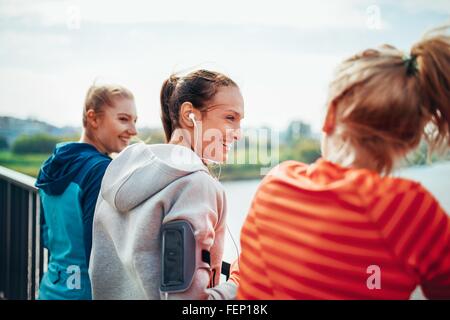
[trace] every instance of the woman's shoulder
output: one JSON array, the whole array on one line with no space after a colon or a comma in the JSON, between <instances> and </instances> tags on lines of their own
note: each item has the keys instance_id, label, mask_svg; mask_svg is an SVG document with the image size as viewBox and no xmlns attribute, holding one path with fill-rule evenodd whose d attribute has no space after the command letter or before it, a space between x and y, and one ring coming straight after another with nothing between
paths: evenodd
<instances>
[{"instance_id":1,"label":"woman's shoulder","mask_svg":"<svg viewBox=\"0 0 450 320\"><path fill-rule=\"evenodd\" d=\"M214 192L219 193L224 193L224 188L222 184L210 173L201 169L183 177L186 179L191 183L197 187L195 188L202 189L207 189Z\"/></svg>"},{"instance_id":2,"label":"woman's shoulder","mask_svg":"<svg viewBox=\"0 0 450 320\"><path fill-rule=\"evenodd\" d=\"M261 184L266 184L271 183L275 181L284 180L295 179L299 175L306 171L310 165L305 163L293 160L286 160L273 167L264 177L261 182Z\"/></svg>"},{"instance_id":3,"label":"woman's shoulder","mask_svg":"<svg viewBox=\"0 0 450 320\"><path fill-rule=\"evenodd\" d=\"M60 157L61 159L65 159L74 158L79 161L84 161L90 159L95 159L99 161L111 161L112 159L107 155L100 152L92 145L87 143L79 142L63 142L56 145L53 157Z\"/></svg>"},{"instance_id":4,"label":"woman's shoulder","mask_svg":"<svg viewBox=\"0 0 450 320\"><path fill-rule=\"evenodd\" d=\"M377 195L389 193L390 194L408 192L429 192L418 182L403 178L387 176L382 176L375 172L366 169L350 168L344 167L320 158L313 163L309 164L291 160L283 162L272 169L262 181L261 186L269 186L276 183L277 189L287 185L291 190L314 192L332 192L341 194L350 193L357 195L364 196L364 198L371 198Z\"/></svg>"},{"instance_id":5,"label":"woman's shoulder","mask_svg":"<svg viewBox=\"0 0 450 320\"><path fill-rule=\"evenodd\" d=\"M320 160L320 159L315 162L309 163L307 163L295 160L288 160L284 161L273 167L269 173L269 175L274 175L277 173L295 172L298 173L305 172L309 167L317 164Z\"/></svg>"}]
</instances>

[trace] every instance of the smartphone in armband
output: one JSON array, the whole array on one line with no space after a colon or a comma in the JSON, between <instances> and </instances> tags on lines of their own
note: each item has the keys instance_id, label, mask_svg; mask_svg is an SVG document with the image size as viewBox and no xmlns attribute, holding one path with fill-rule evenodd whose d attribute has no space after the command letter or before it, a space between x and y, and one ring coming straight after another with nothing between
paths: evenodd
<instances>
[{"instance_id":1,"label":"smartphone in armband","mask_svg":"<svg viewBox=\"0 0 450 320\"><path fill-rule=\"evenodd\" d=\"M196 265L196 245L194 233L192 226L186 220L178 220L163 224L161 231L162 242L161 259L161 284L160 288L161 292L169 293L182 292L188 289L192 282Z\"/></svg>"}]
</instances>

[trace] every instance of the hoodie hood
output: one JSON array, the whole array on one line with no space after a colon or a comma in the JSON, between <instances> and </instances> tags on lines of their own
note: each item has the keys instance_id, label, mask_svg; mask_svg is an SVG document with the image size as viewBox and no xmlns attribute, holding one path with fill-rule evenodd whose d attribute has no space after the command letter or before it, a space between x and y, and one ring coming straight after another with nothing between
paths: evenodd
<instances>
[{"instance_id":1,"label":"hoodie hood","mask_svg":"<svg viewBox=\"0 0 450 320\"><path fill-rule=\"evenodd\" d=\"M314 195L328 199L334 199L339 202L344 206L356 208L362 208L367 207L375 195L387 191L379 188L381 179L386 182L382 185L396 185L396 178L382 177L377 173L367 169L347 168L321 158L314 163L309 165L294 161L287 161L274 169L273 173L276 177L280 177L283 181L290 184L295 188L306 194Z\"/></svg>"},{"instance_id":2,"label":"hoodie hood","mask_svg":"<svg viewBox=\"0 0 450 320\"><path fill-rule=\"evenodd\" d=\"M163 144L147 145L143 143L137 143L128 147L120 153L118 157L111 162L103 178L101 190L101 196L113 207L120 212L128 212L163 189L174 181L182 177L198 171L202 171L209 172L197 154L187 147L169 144Z\"/></svg>"},{"instance_id":3,"label":"hoodie hood","mask_svg":"<svg viewBox=\"0 0 450 320\"><path fill-rule=\"evenodd\" d=\"M44 190L46 194L53 195L58 195L62 194L70 183L79 172L82 166L93 157L103 157L110 160L108 156L102 154L92 145L86 143L70 142L66 142L57 144L52 154L44 163L41 168L35 184L36 187Z\"/></svg>"}]
</instances>

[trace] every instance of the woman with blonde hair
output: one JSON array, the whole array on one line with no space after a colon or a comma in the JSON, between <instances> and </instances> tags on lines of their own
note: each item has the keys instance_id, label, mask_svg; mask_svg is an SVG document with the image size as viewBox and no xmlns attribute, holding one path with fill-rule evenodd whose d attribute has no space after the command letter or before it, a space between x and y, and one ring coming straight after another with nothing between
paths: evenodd
<instances>
[{"instance_id":1,"label":"woman with blonde hair","mask_svg":"<svg viewBox=\"0 0 450 320\"><path fill-rule=\"evenodd\" d=\"M133 94L126 88L114 85L92 85L87 92L83 113L83 133L79 142L59 143L53 153L41 167L36 183L42 203L41 218L41 228L43 244L48 249L50 258L47 271L44 275L39 288L39 299L91 299L91 286L88 274L89 261L92 239L92 226L94 211L103 175L111 160L109 154L119 152L127 146L131 137L135 135L136 111Z\"/></svg>"},{"instance_id":2,"label":"woman with blonde hair","mask_svg":"<svg viewBox=\"0 0 450 320\"><path fill-rule=\"evenodd\" d=\"M238 297L242 299L408 299L418 284L427 298L450 298L450 220L436 199L420 184L414 181L390 176L391 170L419 145L423 137L431 148L443 148L448 150L450 121L450 37L440 29L430 33L413 46L410 53L406 54L392 46L385 45L375 50L369 49L346 60L339 66L330 87L326 118L323 127L322 158L310 165L292 161L280 164L263 180L255 197L241 234L240 284Z\"/></svg>"}]
</instances>

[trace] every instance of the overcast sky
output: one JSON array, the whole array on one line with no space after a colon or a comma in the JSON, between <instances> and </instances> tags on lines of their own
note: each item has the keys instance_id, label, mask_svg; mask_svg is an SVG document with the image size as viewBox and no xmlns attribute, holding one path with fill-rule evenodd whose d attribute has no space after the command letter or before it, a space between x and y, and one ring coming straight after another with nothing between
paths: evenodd
<instances>
[{"instance_id":1,"label":"overcast sky","mask_svg":"<svg viewBox=\"0 0 450 320\"><path fill-rule=\"evenodd\" d=\"M143 1L94 1L80 0L76 1L0 0L0 114L24 118L31 117L58 125L80 125L83 102L86 90L93 83L116 83L126 86L135 94L139 117L138 126L159 126L159 92L162 81L175 71L198 68L208 68L223 72L232 77L241 87L245 99L246 118L243 124L247 126L269 125L281 129L294 119L309 121L317 131L322 119L328 84L334 68L341 60L363 49L388 42L406 51L428 28L450 22L450 0L371 1L357 0L335 1L230 0L224 1Z\"/></svg>"}]
</instances>

